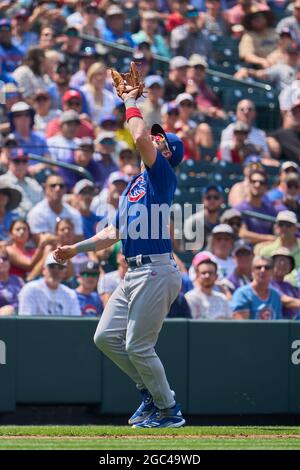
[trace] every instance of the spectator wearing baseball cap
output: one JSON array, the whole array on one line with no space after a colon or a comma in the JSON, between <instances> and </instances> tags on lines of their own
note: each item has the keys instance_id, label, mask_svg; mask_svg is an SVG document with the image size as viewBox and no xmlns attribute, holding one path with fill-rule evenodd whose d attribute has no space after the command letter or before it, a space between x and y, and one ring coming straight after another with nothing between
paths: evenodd
<instances>
[{"instance_id":1,"label":"spectator wearing baseball cap","mask_svg":"<svg viewBox=\"0 0 300 470\"><path fill-rule=\"evenodd\" d=\"M23 52L19 47L14 45L12 41L12 30L11 21L3 17L0 21L0 55L3 60L2 66L5 72L9 74L13 73L18 66L20 66L24 56Z\"/></svg>"},{"instance_id":2,"label":"spectator wearing baseball cap","mask_svg":"<svg viewBox=\"0 0 300 470\"><path fill-rule=\"evenodd\" d=\"M282 200L286 191L286 179L290 174L294 174L299 175L299 168L297 163L292 161L286 161L281 163L279 174L279 184L274 188L267 192L267 196L270 201L272 202L280 200Z\"/></svg>"},{"instance_id":3,"label":"spectator wearing baseball cap","mask_svg":"<svg viewBox=\"0 0 300 470\"><path fill-rule=\"evenodd\" d=\"M79 303L75 292L70 288L62 284L65 274L66 266L58 263L51 252L45 260L42 278L27 283L22 289L19 295L19 315L34 316L80 316L81 314Z\"/></svg>"},{"instance_id":4,"label":"spectator wearing baseball cap","mask_svg":"<svg viewBox=\"0 0 300 470\"><path fill-rule=\"evenodd\" d=\"M176 133L176 129L175 125L179 116L179 112L178 107L175 103L176 102L168 102L170 103L165 103L162 105L161 112L161 118L162 126L165 130L167 132Z\"/></svg>"},{"instance_id":5,"label":"spectator wearing baseball cap","mask_svg":"<svg viewBox=\"0 0 300 470\"><path fill-rule=\"evenodd\" d=\"M295 261L293 256L287 248L282 247L274 251L272 256L273 264L273 277L270 285L280 294L283 306L282 311L283 319L291 320L300 319L300 288L294 286L289 282L285 280L286 276L294 270L295 266Z\"/></svg>"},{"instance_id":6,"label":"spectator wearing baseball cap","mask_svg":"<svg viewBox=\"0 0 300 470\"><path fill-rule=\"evenodd\" d=\"M120 171L113 171L109 176L106 183L106 187L94 198L91 208L98 215L109 220L113 217L118 207L119 199L126 187L130 181L130 178L124 173ZM104 220L100 223L103 224Z\"/></svg>"},{"instance_id":7,"label":"spectator wearing baseball cap","mask_svg":"<svg viewBox=\"0 0 300 470\"><path fill-rule=\"evenodd\" d=\"M300 44L300 15L299 10L300 4L299 0L295 0L292 5L292 9L293 13L291 16L284 17L277 25L276 29L278 34L281 34L283 30L287 28L290 30L293 36L294 41Z\"/></svg>"},{"instance_id":8,"label":"spectator wearing baseball cap","mask_svg":"<svg viewBox=\"0 0 300 470\"><path fill-rule=\"evenodd\" d=\"M300 175L296 173L291 173L287 175L285 182L286 186L286 190L281 201L276 201L275 204L276 210L281 211L288 210L294 212L298 221L300 221Z\"/></svg>"},{"instance_id":9,"label":"spectator wearing baseball cap","mask_svg":"<svg viewBox=\"0 0 300 470\"><path fill-rule=\"evenodd\" d=\"M224 202L224 195L223 188L220 186L215 184L211 184L203 189L203 197L202 202L204 206L204 211L199 211L193 214L186 219L184 223L184 232L186 236L189 241L193 240L195 235L195 231L196 227L201 225L204 220L204 236L203 245L206 247L207 239L213 228L220 223L221 209ZM199 200L200 203L200 197Z\"/></svg>"},{"instance_id":10,"label":"spectator wearing baseball cap","mask_svg":"<svg viewBox=\"0 0 300 470\"><path fill-rule=\"evenodd\" d=\"M103 306L100 297L97 292L97 287L99 275L99 271L100 267L99 264L91 260L90 260L82 265L78 279L79 285L76 289L76 293L77 297L80 307L81 311L81 315L85 317L99 317L103 310Z\"/></svg>"},{"instance_id":11,"label":"spectator wearing baseball cap","mask_svg":"<svg viewBox=\"0 0 300 470\"><path fill-rule=\"evenodd\" d=\"M135 42L132 37L132 36L125 28L125 15L123 10L120 6L116 5L110 5L106 11L105 16L105 27L103 31L103 39L108 42L116 43L122 41L123 44L131 47L135 47Z\"/></svg>"},{"instance_id":12,"label":"spectator wearing baseball cap","mask_svg":"<svg viewBox=\"0 0 300 470\"><path fill-rule=\"evenodd\" d=\"M219 119L225 119L226 113L221 108L221 104L219 98L207 84L205 80L206 78L206 72L208 65L206 58L198 54L193 54L189 59L189 66L187 74L187 81L186 92L191 94L195 99L198 111L208 117L211 117Z\"/></svg>"},{"instance_id":13,"label":"spectator wearing baseball cap","mask_svg":"<svg viewBox=\"0 0 300 470\"><path fill-rule=\"evenodd\" d=\"M98 222L101 221L102 217L95 214L91 209L91 204L95 195L96 188L95 184L91 181L87 179L81 179L74 185L73 189L73 193L75 197L73 201L73 205L77 208L81 215L82 222L83 226L84 238L90 238L96 234L96 227Z\"/></svg>"},{"instance_id":14,"label":"spectator wearing baseball cap","mask_svg":"<svg viewBox=\"0 0 300 470\"><path fill-rule=\"evenodd\" d=\"M235 239L235 236L232 228L227 224L218 224L212 229L210 238L208 244L209 251L213 254L217 263L218 267L218 276L220 280L230 275L234 271L235 267L235 263L231 255Z\"/></svg>"},{"instance_id":15,"label":"spectator wearing baseball cap","mask_svg":"<svg viewBox=\"0 0 300 470\"><path fill-rule=\"evenodd\" d=\"M90 137L85 137L80 139L76 137L73 141L74 147L68 158L66 158L65 163L76 165L88 171L91 175L96 186L100 186L102 178L98 165L94 159L94 142ZM58 172L63 178L67 187L69 193L75 184L82 178L81 174L75 172L65 168L59 168Z\"/></svg>"},{"instance_id":16,"label":"spectator wearing baseball cap","mask_svg":"<svg viewBox=\"0 0 300 470\"><path fill-rule=\"evenodd\" d=\"M199 160L200 158L199 146L210 147L212 139L205 137L205 134L211 133L211 130L207 123L203 123L197 124L195 120L193 120L193 115L195 111L195 102L193 96L185 92L178 95L175 100L175 104L177 105L179 113L179 117L175 125L176 133L182 140L184 145L184 159L188 159ZM202 140L203 137L206 141Z\"/></svg>"},{"instance_id":17,"label":"spectator wearing baseball cap","mask_svg":"<svg viewBox=\"0 0 300 470\"><path fill-rule=\"evenodd\" d=\"M16 148L10 152L8 170L4 175L0 176L0 183L6 183L8 187L16 188L21 193L22 197L17 209L20 216L24 218L31 208L43 199L43 188L36 180L28 175L28 167L29 159L28 154L24 152L24 150L20 148Z\"/></svg>"},{"instance_id":18,"label":"spectator wearing baseball cap","mask_svg":"<svg viewBox=\"0 0 300 470\"><path fill-rule=\"evenodd\" d=\"M235 264L235 268L233 272L225 278L223 279L222 284L227 287L232 295L236 289L240 287L248 284L251 282L252 276L251 272L252 270L252 262L254 254L252 246L242 239L239 239L234 245L232 252L233 257Z\"/></svg>"},{"instance_id":19,"label":"spectator wearing baseball cap","mask_svg":"<svg viewBox=\"0 0 300 470\"><path fill-rule=\"evenodd\" d=\"M144 41L150 41L151 45L151 50L153 54L160 55L168 59L172 56L167 42L165 38L159 33L158 29L159 23L158 24L159 16L158 11L149 10L141 12L141 29L136 33L132 35L132 39L137 46Z\"/></svg>"},{"instance_id":20,"label":"spectator wearing baseball cap","mask_svg":"<svg viewBox=\"0 0 300 470\"><path fill-rule=\"evenodd\" d=\"M242 216L241 212L236 209L232 208L223 212L220 218L220 223L230 225L234 232L234 234L237 240L239 237L239 233L242 223Z\"/></svg>"},{"instance_id":21,"label":"spectator wearing baseball cap","mask_svg":"<svg viewBox=\"0 0 300 470\"><path fill-rule=\"evenodd\" d=\"M294 39L294 35L292 31L289 27L284 27L279 33L279 35L276 49L267 56L267 60L269 65L272 66L278 64L284 63L284 54L287 46L293 43Z\"/></svg>"},{"instance_id":22,"label":"spectator wearing baseball cap","mask_svg":"<svg viewBox=\"0 0 300 470\"><path fill-rule=\"evenodd\" d=\"M80 116L80 124L76 132L76 137L81 138L86 137L95 138L94 127L90 120L81 115L83 111L83 107L85 102L83 94L78 90L73 89L69 89L63 94L62 99L62 105L63 111L67 111L72 110L77 112ZM46 129L46 134L47 138L53 137L60 133L60 119L59 117L50 121Z\"/></svg>"},{"instance_id":23,"label":"spectator wearing baseball cap","mask_svg":"<svg viewBox=\"0 0 300 470\"><path fill-rule=\"evenodd\" d=\"M204 25L199 23L199 12L193 5L188 5L185 15L185 23L173 29L171 33L170 42L174 55L180 55L186 57L190 57L194 54L198 54L210 58L212 50L211 43L204 29Z\"/></svg>"},{"instance_id":24,"label":"spectator wearing baseball cap","mask_svg":"<svg viewBox=\"0 0 300 470\"><path fill-rule=\"evenodd\" d=\"M97 50L94 46L86 46L80 51L79 55L80 57L79 70L71 76L70 84L69 84L71 88L79 88L85 84L87 79L87 72L90 66L98 60L99 61L100 55Z\"/></svg>"},{"instance_id":25,"label":"spectator wearing baseball cap","mask_svg":"<svg viewBox=\"0 0 300 470\"><path fill-rule=\"evenodd\" d=\"M73 153L76 147L74 140L77 135L80 124L80 116L78 112L74 110L70 109L71 110L63 111L59 117L60 133L53 136L47 139L47 143L53 160L56 161L68 162L72 159Z\"/></svg>"},{"instance_id":26,"label":"spectator wearing baseball cap","mask_svg":"<svg viewBox=\"0 0 300 470\"><path fill-rule=\"evenodd\" d=\"M170 60L169 65L169 70L168 77L165 82L164 98L166 102L174 101L178 95L185 92L187 77L187 73L189 62L187 58L182 56L175 56Z\"/></svg>"},{"instance_id":27,"label":"spectator wearing baseball cap","mask_svg":"<svg viewBox=\"0 0 300 470\"><path fill-rule=\"evenodd\" d=\"M249 143L248 137L250 130L250 126L244 122L240 121L236 121L234 124L232 138L227 143L222 146L220 146L217 152L217 156L218 160L226 161L232 163L242 164L249 155L255 153L256 149L254 145Z\"/></svg>"},{"instance_id":28,"label":"spectator wearing baseball cap","mask_svg":"<svg viewBox=\"0 0 300 470\"><path fill-rule=\"evenodd\" d=\"M8 116L10 123L10 129L14 134L19 146L27 153L32 153L42 157L47 157L50 153L45 140L39 133L33 131L34 119L34 110L27 102L19 101L12 106ZM29 170L31 174L37 174L46 166L42 163L38 163L31 161L29 164L31 168Z\"/></svg>"},{"instance_id":29,"label":"spectator wearing baseball cap","mask_svg":"<svg viewBox=\"0 0 300 470\"><path fill-rule=\"evenodd\" d=\"M161 124L161 109L163 101L164 89L164 81L162 77L158 75L151 75L145 78L145 86L148 91L147 95L144 101L139 106L141 111L143 115L143 118L147 126L150 127L155 123Z\"/></svg>"},{"instance_id":30,"label":"spectator wearing baseball cap","mask_svg":"<svg viewBox=\"0 0 300 470\"><path fill-rule=\"evenodd\" d=\"M261 243L255 246L255 254L271 257L276 250L283 247L289 250L295 261L295 269L284 278L295 286L298 284L297 275L297 271L300 267L300 241L297 237L297 219L295 213L290 211L285 210L278 213L275 224L274 229L276 236L275 240L273 242L265 243Z\"/></svg>"},{"instance_id":31,"label":"spectator wearing baseball cap","mask_svg":"<svg viewBox=\"0 0 300 470\"><path fill-rule=\"evenodd\" d=\"M186 293L185 297L189 305L193 319L204 320L231 319L232 315L228 302L223 294L215 290L218 273L217 275L218 266L214 258L208 253L203 252L196 255L193 261L196 270L195 287Z\"/></svg>"}]
</instances>

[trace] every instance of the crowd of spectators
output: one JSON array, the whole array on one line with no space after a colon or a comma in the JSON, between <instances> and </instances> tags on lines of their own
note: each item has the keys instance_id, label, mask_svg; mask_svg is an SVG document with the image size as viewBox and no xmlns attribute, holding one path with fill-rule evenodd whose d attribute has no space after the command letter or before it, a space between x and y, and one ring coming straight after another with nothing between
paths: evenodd
<instances>
[{"instance_id":1,"label":"crowd of spectators","mask_svg":"<svg viewBox=\"0 0 300 470\"><path fill-rule=\"evenodd\" d=\"M268 320L300 318L300 0L60 0L49 2L42 0L0 1L0 78L1 82L0 129L0 315L100 316L114 290L126 274L127 264L119 242L110 249L76 256L64 266L57 264L51 253L58 245L71 244L91 236L108 224L126 187L140 173L140 160L126 122L124 104L117 96L112 85L110 66L126 72L131 60L136 61L148 92L137 102L147 126L158 123L168 132L175 132L184 142L185 162L207 163L213 176L216 163L240 167L240 179L225 187L222 176L203 185L199 177L198 201L203 203L205 212L197 212L184 220L184 233L187 238L204 214L204 245L190 254L190 261L186 262L185 244L174 242L174 255L182 274L182 290L169 311L169 317L216 320L245 319ZM208 79L208 69L226 72L225 65L219 62L216 46L230 40L237 53L233 79L228 84L241 85L235 111ZM273 113L280 124L275 128L261 126L260 101L243 94L243 80L257 80L272 86L274 101ZM278 182L270 177L278 172Z\"/></svg>"}]
</instances>

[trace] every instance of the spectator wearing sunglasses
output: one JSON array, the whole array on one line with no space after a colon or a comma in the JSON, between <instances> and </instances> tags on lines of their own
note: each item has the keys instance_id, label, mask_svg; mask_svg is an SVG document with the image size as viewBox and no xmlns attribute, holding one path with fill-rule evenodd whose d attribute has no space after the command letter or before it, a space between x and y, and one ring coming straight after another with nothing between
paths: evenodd
<instances>
[{"instance_id":1,"label":"spectator wearing sunglasses","mask_svg":"<svg viewBox=\"0 0 300 470\"><path fill-rule=\"evenodd\" d=\"M263 256L254 256L252 264L252 282L245 286L239 288L234 292L231 303L231 307L234 313L235 318L243 320L274 320L282 318L282 305L280 296L276 290L271 287L271 283L273 272L272 261L270 258Z\"/></svg>"},{"instance_id":2,"label":"spectator wearing sunglasses","mask_svg":"<svg viewBox=\"0 0 300 470\"><path fill-rule=\"evenodd\" d=\"M273 277L271 285L280 294L283 307L282 312L283 318L289 320L300 319L300 288L293 286L289 282L285 280L285 277L295 269L295 261L289 250L286 248L280 248L274 252L272 256L273 262Z\"/></svg>"},{"instance_id":3,"label":"spectator wearing sunglasses","mask_svg":"<svg viewBox=\"0 0 300 470\"><path fill-rule=\"evenodd\" d=\"M13 149L10 153L9 157L8 170L4 175L0 176L0 182L7 185L9 187L14 187L18 189L22 195L22 198L17 210L21 217L25 217L31 208L43 199L43 188L34 178L27 176L28 172L28 165L29 159L28 154L24 152L21 148L17 149Z\"/></svg>"},{"instance_id":4,"label":"spectator wearing sunglasses","mask_svg":"<svg viewBox=\"0 0 300 470\"><path fill-rule=\"evenodd\" d=\"M203 189L203 198L202 202L204 206L204 246L206 245L208 235L211 233L212 229L220 223L221 209L224 202L223 192L223 188L217 185L212 184ZM195 233L195 229L197 225L197 221L202 220L203 216L203 212L201 211L194 213L185 220L184 231L188 240L192 240Z\"/></svg>"},{"instance_id":5,"label":"spectator wearing sunglasses","mask_svg":"<svg viewBox=\"0 0 300 470\"><path fill-rule=\"evenodd\" d=\"M289 175L294 174L299 175L299 168L297 163L292 161L286 161L281 164L280 168L279 179L279 183L276 187L271 189L267 194L268 199L272 202L278 201L282 200L287 189L286 180L287 179Z\"/></svg>"},{"instance_id":6,"label":"spectator wearing sunglasses","mask_svg":"<svg viewBox=\"0 0 300 470\"><path fill-rule=\"evenodd\" d=\"M240 232L240 236L253 244L265 241L274 241L273 228L273 223L267 220L266 220L245 214L244 211L251 211L259 214L272 216L276 218L277 212L273 205L265 197L267 189L267 180L266 175L263 171L255 170L249 174L249 196L244 201L234 207L242 213L243 223Z\"/></svg>"},{"instance_id":7,"label":"spectator wearing sunglasses","mask_svg":"<svg viewBox=\"0 0 300 470\"><path fill-rule=\"evenodd\" d=\"M222 280L222 285L228 288L232 295L238 287L241 287L250 283L252 278L251 269L253 257L253 249L251 245L241 239L236 242L233 249L232 253L234 261L236 266L233 272L228 276Z\"/></svg>"},{"instance_id":8,"label":"spectator wearing sunglasses","mask_svg":"<svg viewBox=\"0 0 300 470\"><path fill-rule=\"evenodd\" d=\"M54 233L56 224L59 219L68 218L73 222L75 231L75 240L81 240L83 235L83 227L81 217L79 212L62 200L66 190L66 186L62 177L57 175L51 175L46 179L45 186L45 198L32 208L28 215L28 222L35 241L38 241L40 233Z\"/></svg>"},{"instance_id":9,"label":"spectator wearing sunglasses","mask_svg":"<svg viewBox=\"0 0 300 470\"><path fill-rule=\"evenodd\" d=\"M84 264L81 269L78 278L79 285L76 290L76 294L78 299L81 310L81 315L85 317L99 317L103 311L103 307L102 302L99 295L97 291L97 287L99 275L99 265L91 260Z\"/></svg>"},{"instance_id":10,"label":"spectator wearing sunglasses","mask_svg":"<svg viewBox=\"0 0 300 470\"><path fill-rule=\"evenodd\" d=\"M257 244L255 248L255 254L271 257L276 250L283 247L289 250L295 261L295 269L288 274L285 279L295 286L297 285L297 271L300 267L300 241L297 237L297 219L295 213L290 211L285 210L278 213L275 224L274 229L276 237L273 242Z\"/></svg>"},{"instance_id":11,"label":"spectator wearing sunglasses","mask_svg":"<svg viewBox=\"0 0 300 470\"><path fill-rule=\"evenodd\" d=\"M249 126L248 141L250 143L261 148L262 148L263 156L264 157L268 158L270 154L268 146L265 132L259 129L254 125L256 117L255 105L252 101L247 99L243 99L237 104L236 113L236 120L244 123ZM224 129L221 135L221 140L220 145L221 149L230 146L233 136L235 124L231 123Z\"/></svg>"},{"instance_id":12,"label":"spectator wearing sunglasses","mask_svg":"<svg viewBox=\"0 0 300 470\"><path fill-rule=\"evenodd\" d=\"M236 209L232 208L223 212L220 218L220 223L223 224L229 224L232 229L237 240L239 237L239 232L242 225L242 216L241 212Z\"/></svg>"},{"instance_id":13,"label":"spectator wearing sunglasses","mask_svg":"<svg viewBox=\"0 0 300 470\"><path fill-rule=\"evenodd\" d=\"M299 174L292 173L287 176L285 183L286 183L286 190L281 201L276 201L274 205L278 211L288 210L294 212L299 223L300 219L300 181Z\"/></svg>"},{"instance_id":14,"label":"spectator wearing sunglasses","mask_svg":"<svg viewBox=\"0 0 300 470\"><path fill-rule=\"evenodd\" d=\"M62 284L64 275L65 265L58 264L50 253L45 261L43 271L43 277L37 280L32 281L26 284L22 289L19 295L19 315L34 316L81 316L81 312L76 293L68 287Z\"/></svg>"},{"instance_id":15,"label":"spectator wearing sunglasses","mask_svg":"<svg viewBox=\"0 0 300 470\"><path fill-rule=\"evenodd\" d=\"M18 295L21 290L23 286L23 282L18 276L14 275L10 275L10 265L9 256L5 247L0 245L0 317L10 315L16 314L18 310Z\"/></svg>"}]
</instances>

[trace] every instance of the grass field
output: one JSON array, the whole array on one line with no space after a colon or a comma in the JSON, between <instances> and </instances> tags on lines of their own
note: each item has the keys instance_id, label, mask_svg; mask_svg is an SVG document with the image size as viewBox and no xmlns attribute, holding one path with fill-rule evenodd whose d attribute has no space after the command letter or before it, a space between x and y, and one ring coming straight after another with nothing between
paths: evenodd
<instances>
[{"instance_id":1,"label":"grass field","mask_svg":"<svg viewBox=\"0 0 300 470\"><path fill-rule=\"evenodd\" d=\"M0 426L0 450L9 449L49 449L116 450L136 449L145 450L202 450L206 449L227 450L242 449L277 450L286 449L284 450L300 449L300 427L270 426L260 427L252 426L248 427L230 426L203 426L199 427L193 426L175 429L140 430L122 426Z\"/></svg>"}]
</instances>

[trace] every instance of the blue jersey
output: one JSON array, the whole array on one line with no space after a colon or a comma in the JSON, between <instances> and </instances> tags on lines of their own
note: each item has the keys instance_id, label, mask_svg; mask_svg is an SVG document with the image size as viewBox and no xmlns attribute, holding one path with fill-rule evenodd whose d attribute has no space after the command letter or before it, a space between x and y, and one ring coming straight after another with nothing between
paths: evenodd
<instances>
[{"instance_id":1,"label":"blue jersey","mask_svg":"<svg viewBox=\"0 0 300 470\"><path fill-rule=\"evenodd\" d=\"M144 171L132 179L121 197L115 223L121 237L123 254L127 257L132 257L140 254L144 255L168 253L172 251L169 229L169 210L172 203L177 182L176 176L173 169L165 157L158 153L156 160L151 168L146 167ZM157 214L161 211L161 215Z\"/></svg>"}]
</instances>

